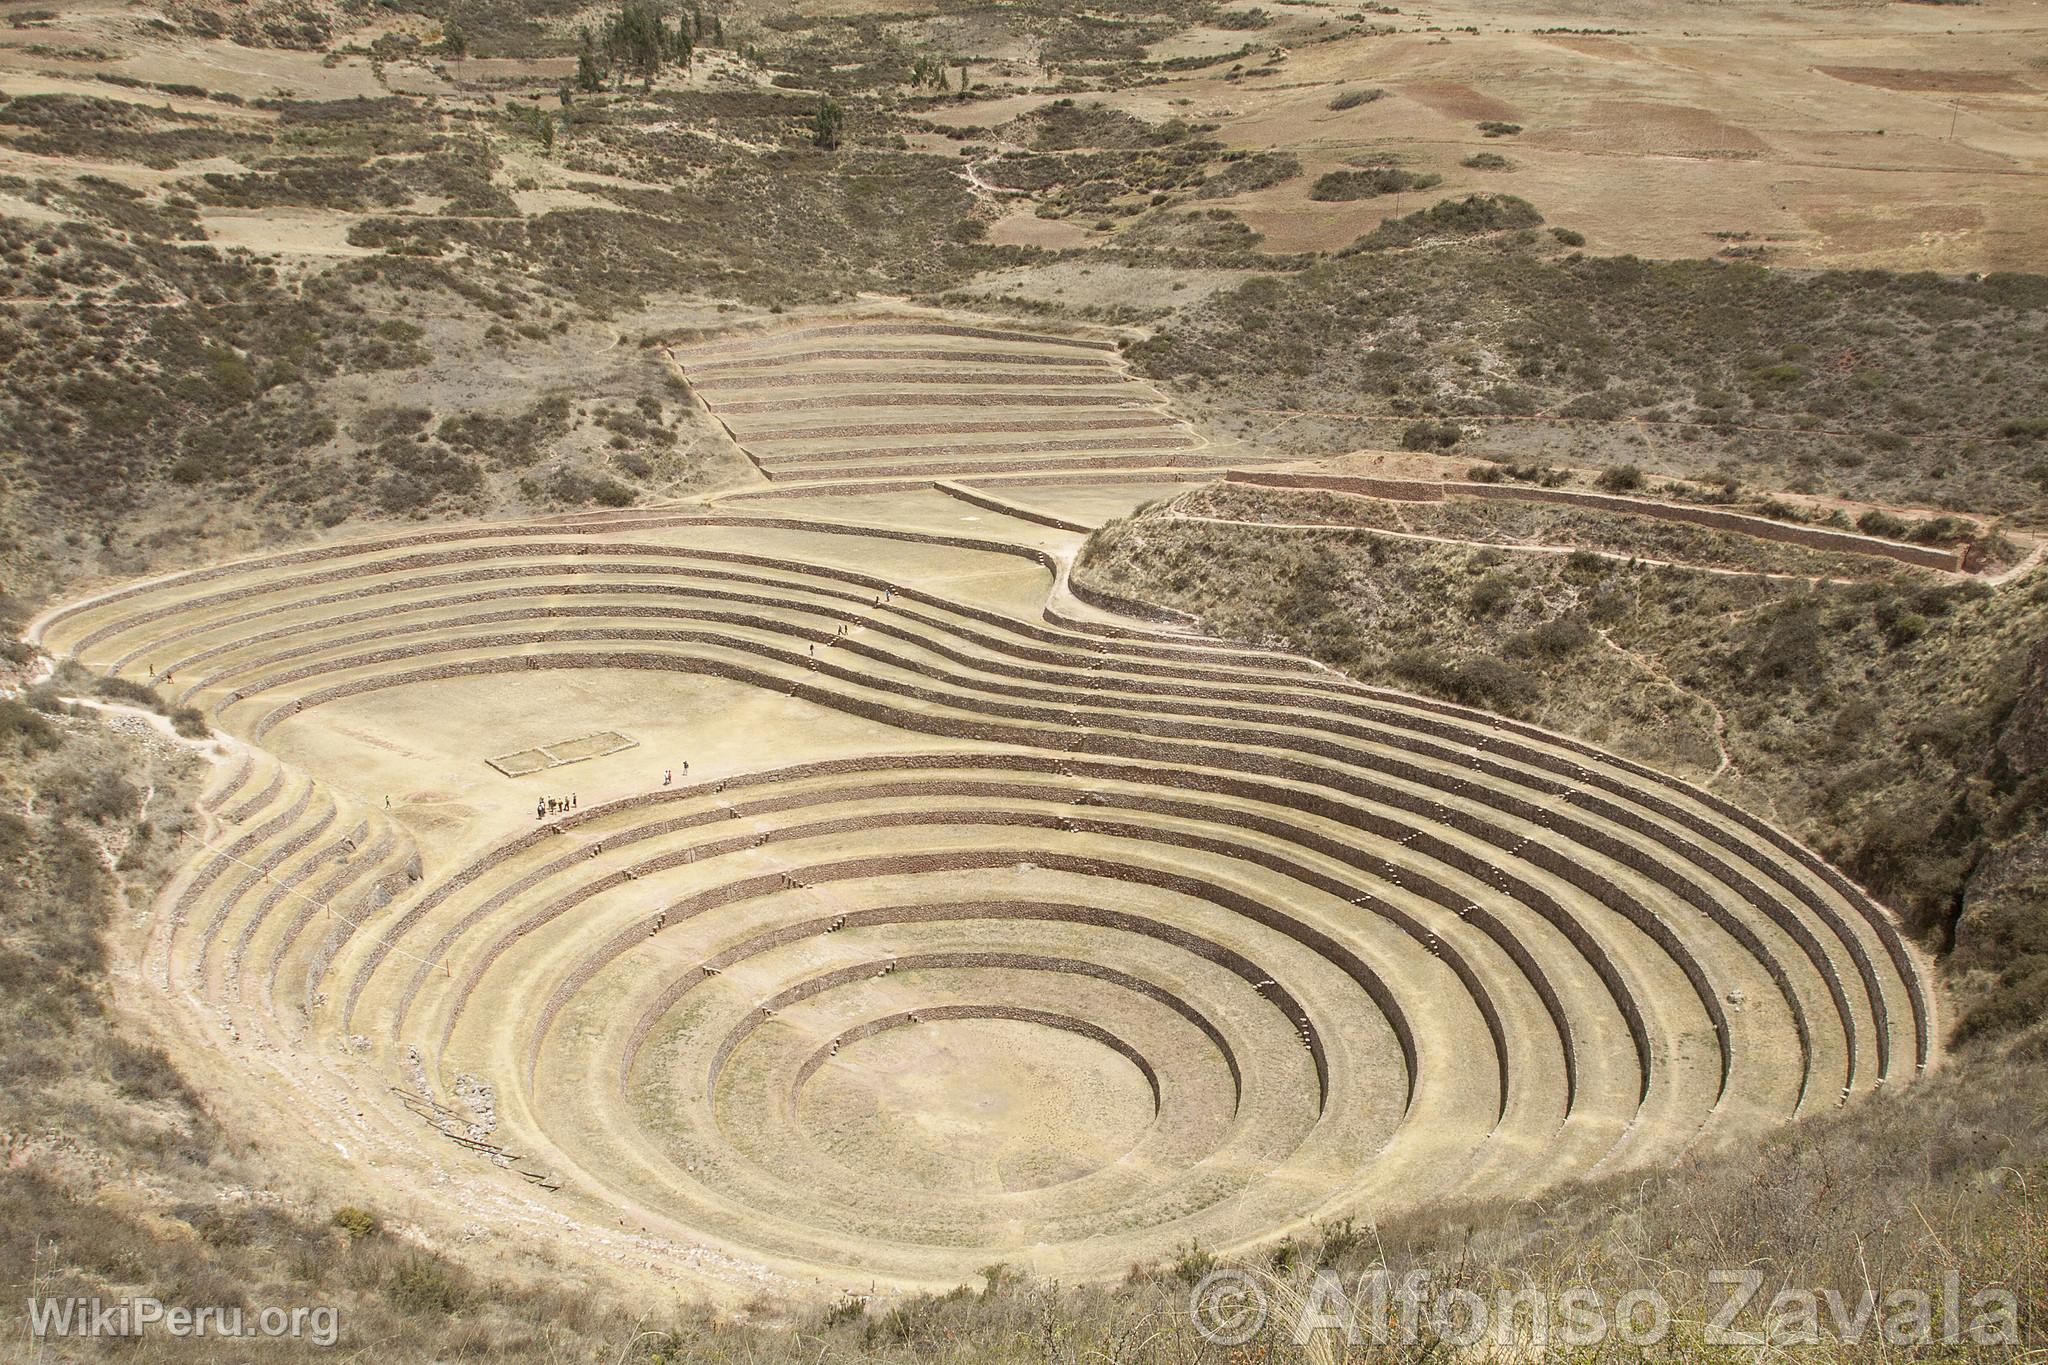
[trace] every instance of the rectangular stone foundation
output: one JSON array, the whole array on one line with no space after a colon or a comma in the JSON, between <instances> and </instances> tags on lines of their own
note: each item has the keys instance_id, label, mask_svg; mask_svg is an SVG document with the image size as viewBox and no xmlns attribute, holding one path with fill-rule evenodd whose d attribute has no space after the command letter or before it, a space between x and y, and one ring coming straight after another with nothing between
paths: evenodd
<instances>
[{"instance_id":1,"label":"rectangular stone foundation","mask_svg":"<svg viewBox=\"0 0 2048 1365\"><path fill-rule=\"evenodd\" d=\"M617 752L637 745L637 741L616 731L603 731L581 737L526 749L488 759L488 765L509 777L517 777Z\"/></svg>"}]
</instances>

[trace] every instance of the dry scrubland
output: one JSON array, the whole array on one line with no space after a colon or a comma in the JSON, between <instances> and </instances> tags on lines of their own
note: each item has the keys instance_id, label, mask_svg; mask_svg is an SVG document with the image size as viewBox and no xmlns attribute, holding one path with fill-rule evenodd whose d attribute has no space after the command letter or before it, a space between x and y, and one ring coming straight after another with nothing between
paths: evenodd
<instances>
[{"instance_id":1,"label":"dry scrubland","mask_svg":"<svg viewBox=\"0 0 2048 1365\"><path fill-rule=\"evenodd\" d=\"M1185 1295L1210 1267L1237 1263L1297 1292L1312 1270L1425 1267L1462 1286L1660 1288L1680 1313L1662 1359L1732 1359L1701 1340L1711 1270L1756 1265L1777 1286L2009 1285L2042 1331L2048 934L2041 841L2048 599L2035 548L2048 472L2041 75L2020 5L1439 10L1183 2L679 7L651 72L578 35L608 13L562 2L17 4L0 9L0 553L10 638L0 716L7 1161L0 1169L0 1326L12 1354L90 1354L26 1337L28 1295L154 1293L173 1303L336 1303L346 1352L391 1359L1068 1361L1336 1357L1329 1343L1223 1352L1193 1335ZM1214 480L1362 448L1315 468L1658 497L1968 554L1968 575L1582 505L1379 500ZM327 1358L316 1346L152 1340L133 1359Z\"/></svg>"}]
</instances>

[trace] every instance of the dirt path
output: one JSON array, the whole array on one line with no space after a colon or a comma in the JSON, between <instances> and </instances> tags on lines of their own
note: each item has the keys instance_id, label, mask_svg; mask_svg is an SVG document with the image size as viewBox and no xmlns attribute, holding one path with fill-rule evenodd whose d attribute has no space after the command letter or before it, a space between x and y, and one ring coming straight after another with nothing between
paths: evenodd
<instances>
[{"instance_id":1,"label":"dirt path","mask_svg":"<svg viewBox=\"0 0 2048 1365\"><path fill-rule=\"evenodd\" d=\"M1734 764L1727 745L1728 726L1726 716L1722 709L1708 697L1682 685L1658 664L1638 652L1616 642L1607 630L1603 629L1596 632L1602 641L1612 650L1636 665L1676 694L1698 703L1706 708L1713 718L1712 730L1718 763L1712 773L1701 780L1701 785L1710 786L1728 772Z\"/></svg>"},{"instance_id":2,"label":"dirt path","mask_svg":"<svg viewBox=\"0 0 2048 1365\"><path fill-rule=\"evenodd\" d=\"M1193 515L1175 511L1169 515L1172 520L1263 529L1339 531L1361 532L1398 539L1472 548L1554 555L1588 554L1619 563L1669 568L1734 577L1805 583L1852 584L1860 580L1833 577L1719 567L1567 545L1545 544L1519 544L1451 538L1356 524L1311 522L1274 522Z\"/></svg>"}]
</instances>

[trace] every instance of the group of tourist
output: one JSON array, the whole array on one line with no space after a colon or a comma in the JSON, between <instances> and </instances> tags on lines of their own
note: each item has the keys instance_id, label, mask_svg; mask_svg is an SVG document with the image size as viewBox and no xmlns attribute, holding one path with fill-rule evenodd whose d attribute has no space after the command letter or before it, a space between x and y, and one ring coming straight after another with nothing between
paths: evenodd
<instances>
[{"instance_id":1,"label":"group of tourist","mask_svg":"<svg viewBox=\"0 0 2048 1365\"><path fill-rule=\"evenodd\" d=\"M536 820L544 820L552 814L563 813L580 808L576 792L572 792L566 797L540 797L536 803ZM675 770L671 768L664 768L662 786L669 787L673 785ZM689 760L684 760L681 765L682 774L687 777L690 770ZM386 797L387 807L390 800Z\"/></svg>"}]
</instances>

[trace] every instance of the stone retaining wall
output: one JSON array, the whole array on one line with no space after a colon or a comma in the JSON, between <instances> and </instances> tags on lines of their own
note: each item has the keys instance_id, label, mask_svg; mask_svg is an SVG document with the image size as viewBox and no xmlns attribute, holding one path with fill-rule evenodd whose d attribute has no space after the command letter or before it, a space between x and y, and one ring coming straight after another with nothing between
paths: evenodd
<instances>
[{"instance_id":1,"label":"stone retaining wall","mask_svg":"<svg viewBox=\"0 0 2048 1365\"><path fill-rule=\"evenodd\" d=\"M1960 549L1914 545L1851 532L1803 525L1717 508L1666 502L1584 490L1539 487L1524 484L1413 480L1231 469L1223 477L1229 482L1290 489L1330 491L1393 501L1438 502L1451 495L1483 500L1543 502L1686 523L1824 551L1889 558L1913 566L1962 573L1965 553Z\"/></svg>"}]
</instances>

